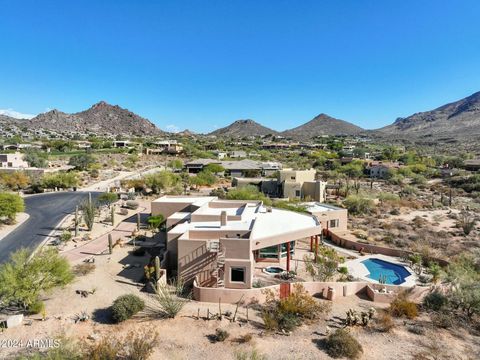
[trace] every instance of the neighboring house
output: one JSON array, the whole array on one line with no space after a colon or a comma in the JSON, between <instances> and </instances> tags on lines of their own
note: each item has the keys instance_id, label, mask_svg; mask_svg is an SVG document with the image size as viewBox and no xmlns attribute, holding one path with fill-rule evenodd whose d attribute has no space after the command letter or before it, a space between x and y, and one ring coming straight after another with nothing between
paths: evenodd
<instances>
[{"instance_id":1,"label":"neighboring house","mask_svg":"<svg viewBox=\"0 0 480 360\"><path fill-rule=\"evenodd\" d=\"M472 159L470 160L465 160L464 163L464 167L466 170L473 171L479 171L480 169L480 159Z\"/></svg>"},{"instance_id":2,"label":"neighboring house","mask_svg":"<svg viewBox=\"0 0 480 360\"><path fill-rule=\"evenodd\" d=\"M246 159L237 161L223 161L212 159L196 159L185 164L185 167L189 173L197 173L203 170L203 168L210 164L217 164L222 166L225 170L226 175L233 177L246 177L269 176L282 168L280 163L272 162L263 162Z\"/></svg>"},{"instance_id":3,"label":"neighboring house","mask_svg":"<svg viewBox=\"0 0 480 360\"><path fill-rule=\"evenodd\" d=\"M78 149L90 149L92 144L91 143L90 141L78 141L77 144L76 143Z\"/></svg>"},{"instance_id":4,"label":"neighboring house","mask_svg":"<svg viewBox=\"0 0 480 360\"><path fill-rule=\"evenodd\" d=\"M318 219L322 226L322 229L326 230L333 229L341 231L346 231L348 222L348 210L346 209L327 204L323 204L316 202L310 202L306 203L301 204L306 206L307 211Z\"/></svg>"},{"instance_id":5,"label":"neighboring house","mask_svg":"<svg viewBox=\"0 0 480 360\"><path fill-rule=\"evenodd\" d=\"M166 154L177 155L182 153L183 151L183 145L177 142L177 140L165 140L154 143L152 147L148 148L146 148L142 151L147 155L151 155Z\"/></svg>"},{"instance_id":6,"label":"neighboring house","mask_svg":"<svg viewBox=\"0 0 480 360\"><path fill-rule=\"evenodd\" d=\"M373 162L368 163L366 167L365 168L365 172L369 177L374 178L384 179L387 178L391 169L398 169L402 167L401 163L395 162L371 161Z\"/></svg>"},{"instance_id":7,"label":"neighboring house","mask_svg":"<svg viewBox=\"0 0 480 360\"><path fill-rule=\"evenodd\" d=\"M199 285L209 287L220 287L228 289L245 289L252 288L255 269L258 262L268 259L274 261L286 258L287 270L290 270L290 260L295 251L296 241L321 234L322 228L315 216L266 207L259 201L235 201L219 200L215 197L195 197L165 196L151 202L152 215L163 215L166 220L167 238L167 256L164 262L168 269L177 271L178 276L188 283L192 283L196 279Z\"/></svg>"},{"instance_id":8,"label":"neighboring house","mask_svg":"<svg viewBox=\"0 0 480 360\"><path fill-rule=\"evenodd\" d=\"M228 156L231 158L245 158L247 157L247 153L244 151L231 151Z\"/></svg>"},{"instance_id":9,"label":"neighboring house","mask_svg":"<svg viewBox=\"0 0 480 360\"><path fill-rule=\"evenodd\" d=\"M260 191L269 196L275 198L301 199L303 200L308 199L319 202L324 202L326 197L326 187L327 183L322 181L316 180L316 169L304 170L297 170L285 169L277 171L277 179L253 178L233 178L232 182L232 186L236 187L240 187L248 185L252 185L257 186Z\"/></svg>"},{"instance_id":10,"label":"neighboring house","mask_svg":"<svg viewBox=\"0 0 480 360\"><path fill-rule=\"evenodd\" d=\"M0 154L0 168L9 168L22 169L27 168L29 167L28 163L23 160L23 154L16 152L18 153L8 154Z\"/></svg>"},{"instance_id":11,"label":"neighboring house","mask_svg":"<svg viewBox=\"0 0 480 360\"><path fill-rule=\"evenodd\" d=\"M114 148L132 148L134 145L134 143L130 141L126 140L114 140L112 144Z\"/></svg>"}]
</instances>

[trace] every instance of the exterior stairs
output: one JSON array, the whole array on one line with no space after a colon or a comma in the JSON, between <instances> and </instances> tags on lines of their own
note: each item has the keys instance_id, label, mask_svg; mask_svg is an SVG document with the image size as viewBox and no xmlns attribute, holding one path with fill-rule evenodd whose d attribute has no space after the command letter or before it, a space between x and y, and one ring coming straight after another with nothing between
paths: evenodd
<instances>
[{"instance_id":1,"label":"exterior stairs","mask_svg":"<svg viewBox=\"0 0 480 360\"><path fill-rule=\"evenodd\" d=\"M214 268L211 273L212 278L216 279L216 287L224 287L225 285L224 281L225 265L225 249L221 245L219 241L211 241L209 245L209 249L211 253L216 253L216 257L215 261Z\"/></svg>"}]
</instances>

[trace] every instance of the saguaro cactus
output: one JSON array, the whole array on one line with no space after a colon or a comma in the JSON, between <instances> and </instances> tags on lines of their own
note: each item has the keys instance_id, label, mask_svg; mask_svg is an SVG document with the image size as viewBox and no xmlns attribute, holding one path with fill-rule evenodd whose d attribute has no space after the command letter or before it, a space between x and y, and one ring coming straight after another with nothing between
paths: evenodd
<instances>
[{"instance_id":1,"label":"saguaro cactus","mask_svg":"<svg viewBox=\"0 0 480 360\"><path fill-rule=\"evenodd\" d=\"M113 244L112 235L110 234L108 234L108 240L109 254L112 254L113 250Z\"/></svg>"},{"instance_id":2,"label":"saguaro cactus","mask_svg":"<svg viewBox=\"0 0 480 360\"><path fill-rule=\"evenodd\" d=\"M155 272L155 278L157 282L160 278L161 274L160 269L161 271L160 264L160 260L158 256L155 256L154 260Z\"/></svg>"},{"instance_id":3,"label":"saguaro cactus","mask_svg":"<svg viewBox=\"0 0 480 360\"><path fill-rule=\"evenodd\" d=\"M140 213L137 213L137 229L139 232L140 228Z\"/></svg>"},{"instance_id":4,"label":"saguaro cactus","mask_svg":"<svg viewBox=\"0 0 480 360\"><path fill-rule=\"evenodd\" d=\"M79 228L78 211L78 204L75 209L75 218L74 222L75 228L75 237L78 237L79 233Z\"/></svg>"},{"instance_id":5,"label":"saguaro cactus","mask_svg":"<svg viewBox=\"0 0 480 360\"><path fill-rule=\"evenodd\" d=\"M115 224L115 206L112 206L111 209L111 218L112 226L116 225Z\"/></svg>"}]
</instances>

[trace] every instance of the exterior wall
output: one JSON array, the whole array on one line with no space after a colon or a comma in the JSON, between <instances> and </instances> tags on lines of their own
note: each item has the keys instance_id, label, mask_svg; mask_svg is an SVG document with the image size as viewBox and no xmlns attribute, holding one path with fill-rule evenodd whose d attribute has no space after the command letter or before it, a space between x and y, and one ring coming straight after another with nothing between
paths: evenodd
<instances>
[{"instance_id":1,"label":"exterior wall","mask_svg":"<svg viewBox=\"0 0 480 360\"><path fill-rule=\"evenodd\" d=\"M252 287L253 279L254 268L253 263L253 259L241 260L243 259L226 259L225 264L224 283L226 288L235 289L248 289ZM231 279L231 267L241 268L245 268L245 282L233 282Z\"/></svg>"},{"instance_id":2,"label":"exterior wall","mask_svg":"<svg viewBox=\"0 0 480 360\"><path fill-rule=\"evenodd\" d=\"M366 294L371 301L379 303L391 303L395 297L399 287L386 285L381 287L386 289L387 293L375 291L373 285L367 282L302 282L300 283L310 295L327 299L329 290L333 292L333 296L330 300L335 301L335 298L353 296L360 293ZM198 285L198 282L194 282L193 293L194 299L201 302L218 303L218 302L235 304L241 299L247 304L263 303L266 299L265 290L271 290L279 296L280 286L279 284L261 288L239 289L213 288L202 287ZM410 298L415 302L420 303L426 294L426 287L413 287L410 293ZM293 293L295 283L291 283L291 290Z\"/></svg>"},{"instance_id":3,"label":"exterior wall","mask_svg":"<svg viewBox=\"0 0 480 360\"><path fill-rule=\"evenodd\" d=\"M302 198L305 198L304 199L308 197L315 201L322 203L325 201L326 195L326 187L327 183L326 182L318 181L314 181L312 182L304 182L302 188Z\"/></svg>"},{"instance_id":4,"label":"exterior wall","mask_svg":"<svg viewBox=\"0 0 480 360\"><path fill-rule=\"evenodd\" d=\"M23 154L19 153L16 153L12 154L0 154L0 167L3 168L27 168L29 167L28 163L23 160Z\"/></svg>"},{"instance_id":5,"label":"exterior wall","mask_svg":"<svg viewBox=\"0 0 480 360\"><path fill-rule=\"evenodd\" d=\"M283 198L296 199L300 199L302 196L302 184L297 182L293 182L285 181L287 182L283 182L283 192L282 196ZM298 192L299 196L296 196Z\"/></svg>"},{"instance_id":6,"label":"exterior wall","mask_svg":"<svg viewBox=\"0 0 480 360\"><path fill-rule=\"evenodd\" d=\"M315 181L316 174L316 170L315 169L312 169L308 170L283 170L279 171L279 175L278 179L280 183L286 181L302 183L308 181Z\"/></svg>"},{"instance_id":7,"label":"exterior wall","mask_svg":"<svg viewBox=\"0 0 480 360\"><path fill-rule=\"evenodd\" d=\"M334 231L346 231L348 222L348 209L339 209L339 210L316 212L312 213L318 220L321 224L323 229L331 229ZM331 228L330 224L330 220L338 220L338 227L335 228Z\"/></svg>"},{"instance_id":8,"label":"exterior wall","mask_svg":"<svg viewBox=\"0 0 480 360\"><path fill-rule=\"evenodd\" d=\"M216 254L211 252L207 248L207 240L178 240L178 276L180 277L188 284L193 282L194 278L198 279L199 283L203 284L208 283L211 279L211 273L214 269Z\"/></svg>"},{"instance_id":9,"label":"exterior wall","mask_svg":"<svg viewBox=\"0 0 480 360\"><path fill-rule=\"evenodd\" d=\"M329 230L329 234L332 241L336 244L347 249L351 249L357 251L361 251L374 254L376 253L395 257L401 257L408 256L414 254L414 252L409 251L370 244L362 243L355 241L350 233L345 231ZM439 265L444 266L448 266L448 261L442 259L434 258L432 260L436 261Z\"/></svg>"},{"instance_id":10,"label":"exterior wall","mask_svg":"<svg viewBox=\"0 0 480 360\"><path fill-rule=\"evenodd\" d=\"M176 212L190 212L191 208L191 203L183 202L157 202L153 201L151 204L151 212L152 216L162 215L166 219Z\"/></svg>"}]
</instances>

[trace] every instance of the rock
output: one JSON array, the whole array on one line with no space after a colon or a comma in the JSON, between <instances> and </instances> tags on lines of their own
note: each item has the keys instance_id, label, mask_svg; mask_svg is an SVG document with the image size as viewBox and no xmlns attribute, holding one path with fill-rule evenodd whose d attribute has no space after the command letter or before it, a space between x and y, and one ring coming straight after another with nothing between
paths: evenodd
<instances>
[{"instance_id":1,"label":"rock","mask_svg":"<svg viewBox=\"0 0 480 360\"><path fill-rule=\"evenodd\" d=\"M90 334L87 337L87 339L94 341L98 340L101 337L98 334L94 333Z\"/></svg>"},{"instance_id":2,"label":"rock","mask_svg":"<svg viewBox=\"0 0 480 360\"><path fill-rule=\"evenodd\" d=\"M18 314L20 315L14 315L7 317L6 322L6 327L8 328L12 328L18 326L22 324L24 318L23 314Z\"/></svg>"}]
</instances>

